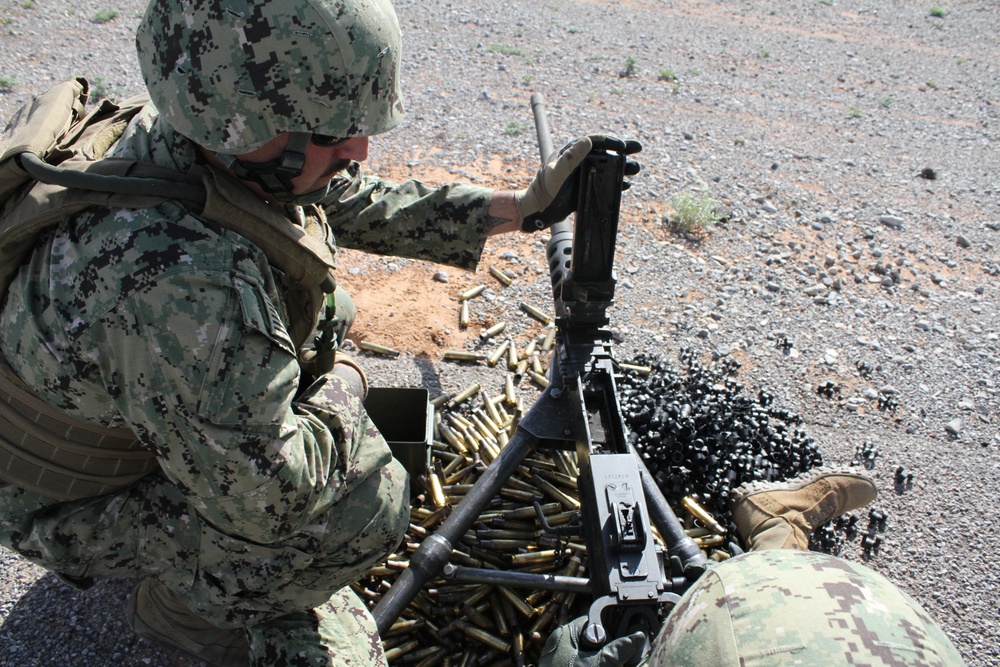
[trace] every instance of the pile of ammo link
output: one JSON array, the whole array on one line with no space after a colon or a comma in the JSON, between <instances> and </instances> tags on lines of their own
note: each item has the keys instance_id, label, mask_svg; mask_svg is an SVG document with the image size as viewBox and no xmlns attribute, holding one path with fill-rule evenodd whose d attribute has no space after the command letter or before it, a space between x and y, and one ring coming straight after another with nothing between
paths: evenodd
<instances>
[{"instance_id":1,"label":"pile of ammo link","mask_svg":"<svg viewBox=\"0 0 1000 667\"><path fill-rule=\"evenodd\" d=\"M732 490L746 481L787 479L823 463L817 447L798 429L799 417L772 406L773 400L765 391L750 399L734 377L740 364L728 358L704 366L689 349L680 354L681 369L661 359L642 356L622 366L618 381L622 411L631 440L688 530L711 559L722 560L740 551L731 521L729 504ZM501 389L489 396L477 382L460 392L436 398L432 469L417 483L424 490L414 499L409 530L402 547L355 586L355 591L373 607L408 563L410 555L445 518L513 436L524 407L516 385L524 378L541 388L548 384L543 359L549 358L554 335L550 317L522 303L522 311L548 326L545 333L520 348L510 338L489 354L448 352L444 358L508 368ZM460 584L437 579L421 592L383 638L389 664L418 666L534 665L551 630L586 612L590 600L573 593L511 589L483 584ZM578 513L576 456L571 452L540 449L526 459L459 543L451 559L456 565L586 577L587 559L582 537L560 538L543 532L532 505L539 502L550 526L573 522ZM482 290L474 289L460 295L460 324L467 322L468 301ZM483 334L486 341L504 331L497 325Z\"/></svg>"}]
</instances>

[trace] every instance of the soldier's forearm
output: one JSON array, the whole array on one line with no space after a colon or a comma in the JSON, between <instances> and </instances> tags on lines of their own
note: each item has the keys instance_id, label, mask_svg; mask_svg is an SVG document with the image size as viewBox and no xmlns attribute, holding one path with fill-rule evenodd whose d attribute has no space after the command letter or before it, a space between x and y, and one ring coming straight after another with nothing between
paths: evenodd
<instances>
[{"instance_id":1,"label":"soldier's forearm","mask_svg":"<svg viewBox=\"0 0 1000 667\"><path fill-rule=\"evenodd\" d=\"M490 220L493 225L488 233L490 236L510 232L519 231L521 222L514 196L514 191L495 191L491 198L488 212Z\"/></svg>"}]
</instances>

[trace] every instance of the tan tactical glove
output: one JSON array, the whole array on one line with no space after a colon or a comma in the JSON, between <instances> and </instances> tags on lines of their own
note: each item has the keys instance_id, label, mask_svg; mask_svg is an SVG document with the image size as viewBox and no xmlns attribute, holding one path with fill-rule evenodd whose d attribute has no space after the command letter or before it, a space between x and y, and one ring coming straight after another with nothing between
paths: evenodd
<instances>
[{"instance_id":1,"label":"tan tactical glove","mask_svg":"<svg viewBox=\"0 0 1000 667\"><path fill-rule=\"evenodd\" d=\"M539 231L563 220L576 210L578 196L576 170L591 150L608 150L628 155L641 151L641 145L635 141L625 141L609 135L594 134L581 137L571 142L548 158L527 188L515 193L515 200L521 219L521 230L527 232ZM625 169L625 175L634 175L640 171L639 163L628 159ZM627 180L623 182L623 189L627 189L630 184Z\"/></svg>"}]
</instances>

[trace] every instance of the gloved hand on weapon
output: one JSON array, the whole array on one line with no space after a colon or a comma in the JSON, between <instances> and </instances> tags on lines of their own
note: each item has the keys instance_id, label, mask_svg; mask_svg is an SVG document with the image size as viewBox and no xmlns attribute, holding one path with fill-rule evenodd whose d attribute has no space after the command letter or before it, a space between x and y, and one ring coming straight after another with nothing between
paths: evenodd
<instances>
[{"instance_id":1,"label":"gloved hand on weapon","mask_svg":"<svg viewBox=\"0 0 1000 667\"><path fill-rule=\"evenodd\" d=\"M591 649L581 646L581 637L588 621L587 616L581 616L570 623L559 627L548 638L540 656L538 667L621 667L626 664L635 664L645 648L646 636L640 631L608 642L598 649Z\"/></svg>"},{"instance_id":2,"label":"gloved hand on weapon","mask_svg":"<svg viewBox=\"0 0 1000 667\"><path fill-rule=\"evenodd\" d=\"M549 157L526 189L515 193L515 202L521 218L521 230L527 232L539 231L563 220L575 211L577 205L576 170L588 154L594 149L613 151L627 156L641 151L641 144L636 141L625 141L610 135L595 134L577 138ZM637 175L641 167L637 161L626 160L625 176ZM629 180L623 180L623 190L630 186Z\"/></svg>"}]
</instances>

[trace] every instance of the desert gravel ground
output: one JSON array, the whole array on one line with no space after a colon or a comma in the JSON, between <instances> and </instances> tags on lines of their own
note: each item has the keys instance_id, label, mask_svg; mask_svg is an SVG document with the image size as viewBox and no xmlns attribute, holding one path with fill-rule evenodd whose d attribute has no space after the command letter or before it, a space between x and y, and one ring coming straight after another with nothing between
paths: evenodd
<instances>
[{"instance_id":1,"label":"desert gravel ground","mask_svg":"<svg viewBox=\"0 0 1000 667\"><path fill-rule=\"evenodd\" d=\"M539 0L532 2L401 0L396 3L404 34L407 117L401 128L372 142L373 171L431 181L468 180L496 187L523 187L538 161L527 101L534 90L545 94L556 144L585 132L606 131L643 141L643 170L625 199L618 257L619 301L611 313L621 359L645 351L672 358L685 346L707 359L731 356L742 362L741 382L773 392L777 402L800 416L830 463L848 463L865 445L879 449L873 465L889 521L881 549L867 558L854 540L842 555L866 562L912 595L939 621L971 666L1000 665L1000 569L995 565L1000 548L1000 397L1000 252L1000 6L993 2L891 2L887 0L793 0L789 2ZM457 328L455 293L480 281L491 286L476 325L507 319L515 337L537 332L516 309L521 300L545 305L548 279L538 238L492 241L478 275L413 262L345 252L340 272L360 297L355 335L403 349L400 359L365 358L374 384L423 384L436 393L458 389L474 379L498 387L503 377L489 369L440 362L442 348L474 347L475 337ZM12 666L193 665L197 662L132 637L122 617L129 581L102 582L87 592L75 591L9 552L0 550L0 664ZM119 97L141 91L131 38L144 4L138 1L6 0L0 10L0 121L31 96L72 75L86 75L107 95ZM690 189L707 192L727 209L729 218L698 235L677 235L665 225L674 195ZM484 272L488 263L510 271L517 280L504 289ZM913 475L912 486L897 488L892 477L898 465Z\"/></svg>"}]
</instances>

